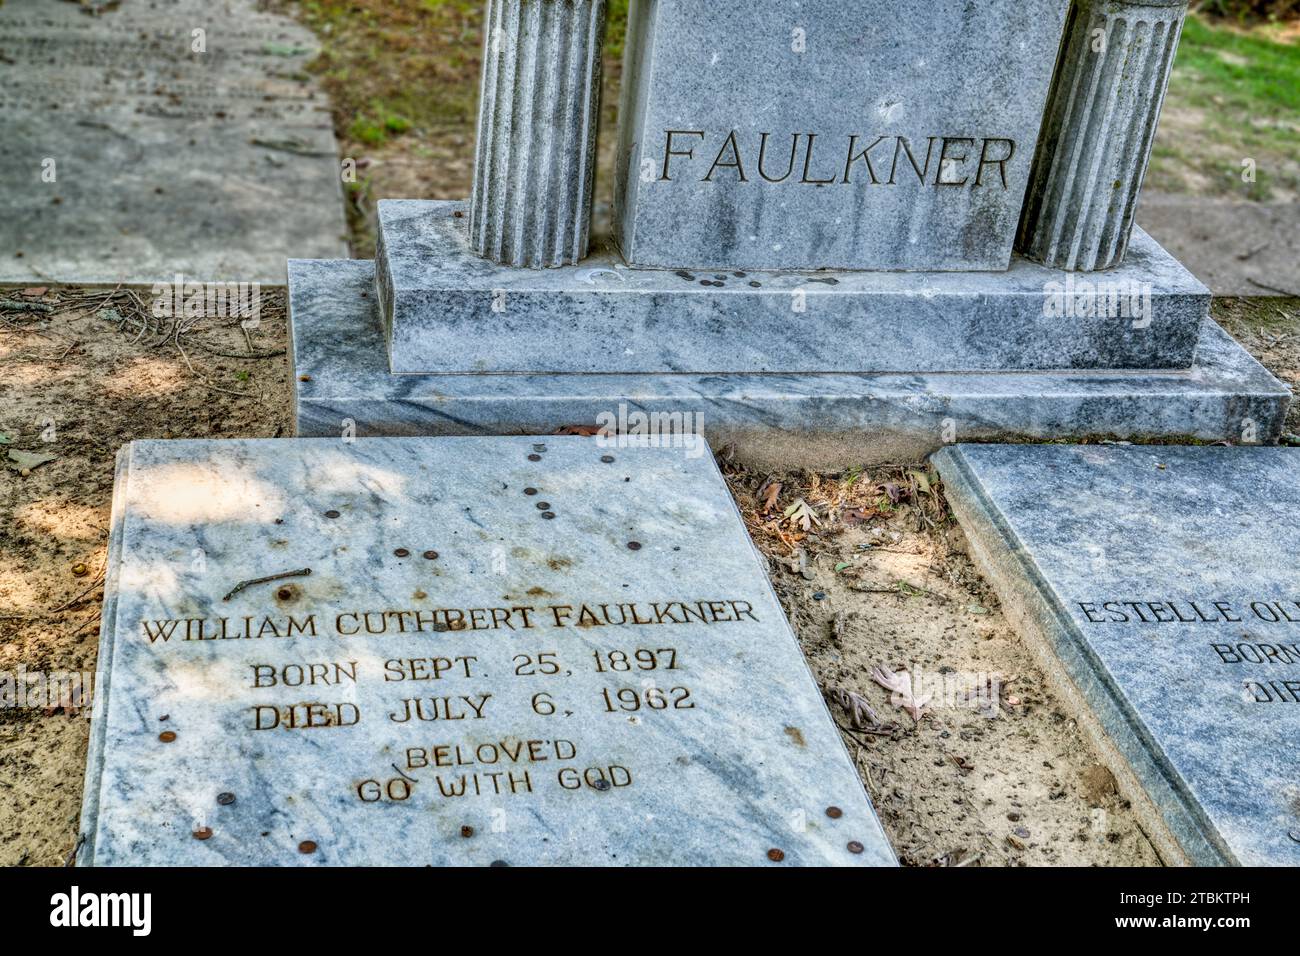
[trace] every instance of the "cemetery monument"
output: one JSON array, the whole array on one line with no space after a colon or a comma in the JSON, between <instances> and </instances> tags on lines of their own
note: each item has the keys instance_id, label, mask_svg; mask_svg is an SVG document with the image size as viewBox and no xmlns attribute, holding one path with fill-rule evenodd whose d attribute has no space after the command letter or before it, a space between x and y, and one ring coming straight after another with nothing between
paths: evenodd
<instances>
[{"instance_id":1,"label":"cemetery monument","mask_svg":"<svg viewBox=\"0 0 1300 956\"><path fill-rule=\"evenodd\" d=\"M603 4L492 0L488 8L474 193L469 202L381 201L375 264L291 260L289 270L298 434L544 434L622 409L671 419L697 415L714 447L729 443L755 462L832 466L919 458L954 440L1109 437L1273 442L1279 434L1290 393L1209 318L1209 291L1132 221L1186 4L1164 0L1038 0L1013 6L952 0L755 5L741 0L632 0L622 83L613 235L589 237Z\"/></svg>"}]
</instances>

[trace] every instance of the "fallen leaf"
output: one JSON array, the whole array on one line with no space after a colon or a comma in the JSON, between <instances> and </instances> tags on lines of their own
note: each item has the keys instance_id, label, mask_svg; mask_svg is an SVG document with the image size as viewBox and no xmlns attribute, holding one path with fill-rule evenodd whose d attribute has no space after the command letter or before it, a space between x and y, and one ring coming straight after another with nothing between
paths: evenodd
<instances>
[{"instance_id":1,"label":"fallen leaf","mask_svg":"<svg viewBox=\"0 0 1300 956\"><path fill-rule=\"evenodd\" d=\"M929 694L919 699L914 696L911 675L905 671L894 672L884 665L878 665L872 669L871 675L874 681L891 692L891 704L906 710L918 723L924 714L926 707L932 698Z\"/></svg>"},{"instance_id":2,"label":"fallen leaf","mask_svg":"<svg viewBox=\"0 0 1300 956\"><path fill-rule=\"evenodd\" d=\"M873 514L860 508L848 508L841 515L841 519L845 524L854 525L867 521Z\"/></svg>"},{"instance_id":3,"label":"fallen leaf","mask_svg":"<svg viewBox=\"0 0 1300 956\"><path fill-rule=\"evenodd\" d=\"M32 287L21 290L23 295L29 297L39 297L44 295L48 291L47 287Z\"/></svg>"},{"instance_id":4,"label":"fallen leaf","mask_svg":"<svg viewBox=\"0 0 1300 956\"><path fill-rule=\"evenodd\" d=\"M916 470L912 470L907 473L915 481L922 492L926 494L933 494L932 487L928 476L921 472Z\"/></svg>"},{"instance_id":5,"label":"fallen leaf","mask_svg":"<svg viewBox=\"0 0 1300 956\"><path fill-rule=\"evenodd\" d=\"M810 530L813 525L821 525L815 513L811 507L801 498L783 512L783 517L790 521L792 526L796 526L805 531Z\"/></svg>"},{"instance_id":6,"label":"fallen leaf","mask_svg":"<svg viewBox=\"0 0 1300 956\"><path fill-rule=\"evenodd\" d=\"M51 453L42 453L26 452L10 449L8 453L8 458L15 463L20 470L30 470L57 459L58 455Z\"/></svg>"},{"instance_id":7,"label":"fallen leaf","mask_svg":"<svg viewBox=\"0 0 1300 956\"><path fill-rule=\"evenodd\" d=\"M852 725L857 728L874 728L882 726L882 721L866 699L855 692L840 688L835 688L828 692L831 699L841 707L850 717Z\"/></svg>"},{"instance_id":8,"label":"fallen leaf","mask_svg":"<svg viewBox=\"0 0 1300 956\"><path fill-rule=\"evenodd\" d=\"M769 513L776 506L779 495L782 489L782 484L769 478L760 488L758 493L762 504L762 510Z\"/></svg>"},{"instance_id":9,"label":"fallen leaf","mask_svg":"<svg viewBox=\"0 0 1300 956\"><path fill-rule=\"evenodd\" d=\"M591 425L566 425L556 429L554 434L559 435L563 435L587 437L593 437L601 434L603 430L601 426Z\"/></svg>"}]
</instances>

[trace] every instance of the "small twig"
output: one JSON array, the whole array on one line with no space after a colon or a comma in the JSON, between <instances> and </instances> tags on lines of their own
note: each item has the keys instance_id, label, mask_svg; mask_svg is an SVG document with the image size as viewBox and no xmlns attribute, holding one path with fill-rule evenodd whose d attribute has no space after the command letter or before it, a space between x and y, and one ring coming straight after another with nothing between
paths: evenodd
<instances>
[{"instance_id":1,"label":"small twig","mask_svg":"<svg viewBox=\"0 0 1300 956\"><path fill-rule=\"evenodd\" d=\"M234 596L247 588L258 584L267 583L290 578L310 576L312 572L310 568L286 572L239 582L234 588L223 597L223 601L228 601Z\"/></svg>"},{"instance_id":2,"label":"small twig","mask_svg":"<svg viewBox=\"0 0 1300 956\"><path fill-rule=\"evenodd\" d=\"M1141 824L1135 821L1135 825L1139 831L1146 840L1157 858L1161 866L1168 866L1158 848Z\"/></svg>"},{"instance_id":3,"label":"small twig","mask_svg":"<svg viewBox=\"0 0 1300 956\"><path fill-rule=\"evenodd\" d=\"M247 392L226 388L215 383L196 369L180 343L180 337L183 331L178 323L174 339L174 345L190 370L206 387L219 392L239 397L255 398L259 397L255 393Z\"/></svg>"},{"instance_id":4,"label":"small twig","mask_svg":"<svg viewBox=\"0 0 1300 956\"><path fill-rule=\"evenodd\" d=\"M1290 297L1300 297L1300 293L1294 290L1271 285L1259 281L1251 277L1247 277L1247 281L1260 288Z\"/></svg>"},{"instance_id":5,"label":"small twig","mask_svg":"<svg viewBox=\"0 0 1300 956\"><path fill-rule=\"evenodd\" d=\"M192 346L209 354L226 358L250 360L261 360L284 356L287 351L282 349L277 351L243 353L222 351L213 348L196 339L189 342Z\"/></svg>"},{"instance_id":6,"label":"small twig","mask_svg":"<svg viewBox=\"0 0 1300 956\"><path fill-rule=\"evenodd\" d=\"M78 852L85 842L85 834L79 834L78 838L71 851L67 856L64 863L65 868L73 866L76 856Z\"/></svg>"},{"instance_id":7,"label":"small twig","mask_svg":"<svg viewBox=\"0 0 1300 956\"><path fill-rule=\"evenodd\" d=\"M57 614L69 609L77 604L81 603L81 599L103 585L105 581L104 574L104 569L101 569L93 582L90 586L62 605L51 610L48 614Z\"/></svg>"},{"instance_id":8,"label":"small twig","mask_svg":"<svg viewBox=\"0 0 1300 956\"><path fill-rule=\"evenodd\" d=\"M19 312L26 312L48 314L54 312L54 308L51 304L40 302L26 302L8 299L0 299L0 310Z\"/></svg>"}]
</instances>

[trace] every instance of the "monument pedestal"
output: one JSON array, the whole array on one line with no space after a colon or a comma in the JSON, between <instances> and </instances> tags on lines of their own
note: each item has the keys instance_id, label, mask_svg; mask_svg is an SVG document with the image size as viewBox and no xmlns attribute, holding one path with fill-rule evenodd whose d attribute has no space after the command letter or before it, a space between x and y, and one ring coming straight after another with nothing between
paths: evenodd
<instances>
[{"instance_id":1,"label":"monument pedestal","mask_svg":"<svg viewBox=\"0 0 1300 956\"><path fill-rule=\"evenodd\" d=\"M810 0L793 13L732 0L633 0L629 11L615 169L614 246L588 242L593 102L601 71L594 45L540 29L544 17L574 14L598 31L601 5L490 3L488 36L473 202L380 202L376 263L290 261L289 278L298 435L541 435L567 429L651 436L670 444L698 434L758 465L827 468L917 459L956 441L1116 439L1270 444L1281 433L1290 392L1209 319L1209 291L1131 221L1186 0L1036 0L1015 10L948 0L889 2L877 17L830 0ZM520 109L501 92L516 63L526 63L521 95L568 63L581 79L557 108ZM1166 56L1151 58L1138 41L1150 23ZM1112 45L1098 58L1088 45L1094 20ZM1076 74L1096 79L1081 98L1071 84ZM1118 68L1142 52L1142 71Z\"/></svg>"},{"instance_id":2,"label":"monument pedestal","mask_svg":"<svg viewBox=\"0 0 1300 956\"><path fill-rule=\"evenodd\" d=\"M1208 315L1210 292L1148 235L1139 231L1125 265L1098 276L1075 276L1018 257L1009 270L992 272L768 271L634 268L607 243L576 264L550 269L521 269L480 258L471 249L468 208L464 203L399 200L378 203L377 286L393 373L729 373L928 372L1083 369L1186 369L1193 364L1201 324Z\"/></svg>"},{"instance_id":3,"label":"monument pedestal","mask_svg":"<svg viewBox=\"0 0 1300 956\"><path fill-rule=\"evenodd\" d=\"M918 459L953 441L1099 438L1273 443L1282 430L1290 392L1208 317L1209 292L1147 235L1136 232L1123 269L1083 276L1017 260L1006 273L747 273L742 276L631 269L601 250L575 266L542 271L507 268L472 256L463 244L459 203L383 203L379 280L372 262L294 260L288 263L297 432L300 436L545 434L571 427L670 436L700 432L716 447L734 443L740 456L761 466L835 467ZM1141 315L1078 315L1079 311L1128 307L1122 290L1138 290Z\"/></svg>"}]
</instances>

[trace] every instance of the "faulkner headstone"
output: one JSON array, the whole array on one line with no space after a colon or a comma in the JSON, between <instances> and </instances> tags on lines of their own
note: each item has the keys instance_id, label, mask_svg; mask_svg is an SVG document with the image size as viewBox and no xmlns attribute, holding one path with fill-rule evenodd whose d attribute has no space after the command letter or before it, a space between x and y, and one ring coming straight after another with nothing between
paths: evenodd
<instances>
[{"instance_id":1,"label":"faulkner headstone","mask_svg":"<svg viewBox=\"0 0 1300 956\"><path fill-rule=\"evenodd\" d=\"M1300 450L1208 447L958 445L935 456L951 504L1013 620L1035 645L1113 748L1125 796L1149 811L1157 830L1171 834L1172 854L1196 865L1300 865L1300 785L1296 773L1296 741L1300 731L1300 557Z\"/></svg>"},{"instance_id":2,"label":"faulkner headstone","mask_svg":"<svg viewBox=\"0 0 1300 956\"><path fill-rule=\"evenodd\" d=\"M661 268L770 269L1001 270L1007 269L1044 109L1069 0L1031 0L1014 4L972 3L967 0L807 0L796 7L740 0L644 0L633 5L621 114L617 200L618 241L629 264Z\"/></svg>"},{"instance_id":3,"label":"faulkner headstone","mask_svg":"<svg viewBox=\"0 0 1300 956\"><path fill-rule=\"evenodd\" d=\"M894 865L894 858L718 470L706 448L608 447L586 438L135 442L119 455L100 657L98 707L85 782L82 864L291 865L461 864Z\"/></svg>"},{"instance_id":4,"label":"faulkner headstone","mask_svg":"<svg viewBox=\"0 0 1300 956\"><path fill-rule=\"evenodd\" d=\"M336 436L349 421L365 434L532 434L597 423L618 408L696 422L758 467L844 467L925 456L952 440L1101 436L1274 442L1282 431L1290 392L1209 319L1209 291L1131 221L1183 12L1176 0L1029 0L1015 5L969 0L805 0L797 4L707 0L631 0L622 81L614 236L586 239L592 104L600 70L593 45L601 4L490 0L474 197L469 202L381 200L375 264L291 260L288 268L298 434ZM1095 18L1110 46L1094 51L1085 42ZM501 96L509 75L538 98ZM1124 108L1107 113L1109 89ZM1146 45L1158 20L1158 50Z\"/></svg>"}]
</instances>

